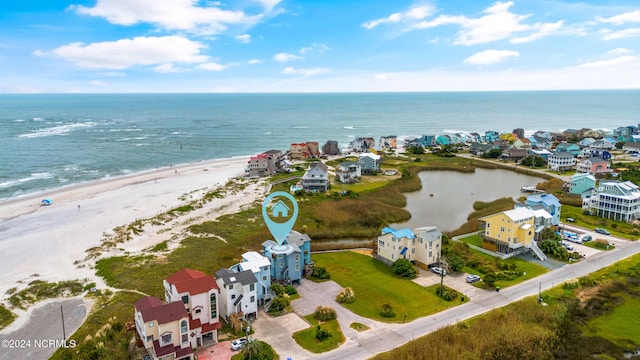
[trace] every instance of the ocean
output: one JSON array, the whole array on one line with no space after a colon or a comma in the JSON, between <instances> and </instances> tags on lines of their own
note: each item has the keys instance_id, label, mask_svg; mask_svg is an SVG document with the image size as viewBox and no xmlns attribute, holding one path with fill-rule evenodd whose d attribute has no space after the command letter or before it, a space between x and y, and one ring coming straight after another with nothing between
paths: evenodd
<instances>
[{"instance_id":1,"label":"ocean","mask_svg":"<svg viewBox=\"0 0 640 360\"><path fill-rule=\"evenodd\" d=\"M459 131L483 133L489 129L507 133L514 129L558 131L569 128L613 129L619 126L636 125L640 122L640 90L601 91L552 91L518 92L280 94L50 94L0 95L0 200L34 193L87 181L123 175L168 165L254 154L273 149L286 150L292 142L318 141L322 146L327 140L336 140L344 148L352 138L360 136L376 137L395 134L399 138Z\"/></svg>"}]
</instances>

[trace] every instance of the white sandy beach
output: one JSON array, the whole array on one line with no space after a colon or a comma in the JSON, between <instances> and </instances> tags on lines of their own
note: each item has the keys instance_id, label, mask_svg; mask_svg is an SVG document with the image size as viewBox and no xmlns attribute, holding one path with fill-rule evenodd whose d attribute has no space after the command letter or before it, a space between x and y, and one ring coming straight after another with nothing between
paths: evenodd
<instances>
[{"instance_id":1,"label":"white sandy beach","mask_svg":"<svg viewBox=\"0 0 640 360\"><path fill-rule=\"evenodd\" d=\"M16 285L21 290L36 273L38 279L53 281L89 278L101 288L105 286L95 275L92 261L79 269L73 262L86 258L85 250L98 245L104 233L111 233L115 227L128 224L138 219L149 218L186 203L182 195L189 194L195 197L225 184L229 179L243 173L248 157L234 158L167 167L136 174L82 184L46 193L0 202L0 252L4 258L0 265L0 295ZM119 247L127 251L136 252L170 238L186 226L185 219L211 219L220 215L238 211L241 206L251 203L263 193L264 187L257 183L253 183L240 192L230 194L223 199L214 199L205 206L171 222L157 227L145 226L145 232ZM49 197L54 203L49 206L41 206L40 200Z\"/></svg>"}]
</instances>

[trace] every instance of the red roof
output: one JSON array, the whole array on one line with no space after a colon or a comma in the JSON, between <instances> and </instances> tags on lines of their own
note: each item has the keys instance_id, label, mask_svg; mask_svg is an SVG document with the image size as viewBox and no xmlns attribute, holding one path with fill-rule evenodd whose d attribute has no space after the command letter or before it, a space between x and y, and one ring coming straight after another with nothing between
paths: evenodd
<instances>
[{"instance_id":1,"label":"red roof","mask_svg":"<svg viewBox=\"0 0 640 360\"><path fill-rule=\"evenodd\" d=\"M145 297L134 304L137 311L141 312L143 320L147 322L156 320L159 324L163 324L178 320L182 318L187 318L188 316L184 304L180 301L164 304L157 298L153 297Z\"/></svg>"},{"instance_id":2,"label":"red roof","mask_svg":"<svg viewBox=\"0 0 640 360\"><path fill-rule=\"evenodd\" d=\"M191 318L189 320L189 327L192 331L198 328L201 328L201 333L204 334L208 333L214 330L220 329L222 325L220 322L202 324L199 319L195 319Z\"/></svg>"},{"instance_id":3,"label":"red roof","mask_svg":"<svg viewBox=\"0 0 640 360\"><path fill-rule=\"evenodd\" d=\"M189 346L185 348L182 348L178 346L173 346L173 344L169 344L161 347L158 340L153 340L154 351L157 357L161 357L170 354L175 353L175 358L179 358L193 353L193 349Z\"/></svg>"},{"instance_id":4,"label":"red roof","mask_svg":"<svg viewBox=\"0 0 640 360\"><path fill-rule=\"evenodd\" d=\"M192 296L196 294L205 293L209 292L212 289L219 289L214 277L207 275L200 271L189 269L184 269L166 279L168 283L174 285L179 293L188 293Z\"/></svg>"}]
</instances>

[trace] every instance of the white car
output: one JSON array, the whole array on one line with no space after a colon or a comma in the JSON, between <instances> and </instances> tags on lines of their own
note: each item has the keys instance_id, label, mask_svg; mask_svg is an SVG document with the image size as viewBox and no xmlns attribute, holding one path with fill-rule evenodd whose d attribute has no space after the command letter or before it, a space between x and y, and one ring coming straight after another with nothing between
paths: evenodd
<instances>
[{"instance_id":1,"label":"white car","mask_svg":"<svg viewBox=\"0 0 640 360\"><path fill-rule=\"evenodd\" d=\"M430 269L432 270L431 271L439 275L446 276L446 270L443 269L439 267L434 267Z\"/></svg>"},{"instance_id":2,"label":"white car","mask_svg":"<svg viewBox=\"0 0 640 360\"><path fill-rule=\"evenodd\" d=\"M481 280L481 277L477 275L473 274L466 276L466 282L469 283L473 283Z\"/></svg>"},{"instance_id":3,"label":"white car","mask_svg":"<svg viewBox=\"0 0 640 360\"><path fill-rule=\"evenodd\" d=\"M245 346L247 342L247 339L245 338L241 338L239 339L233 340L231 343L231 350L237 351L238 350L239 350Z\"/></svg>"}]
</instances>

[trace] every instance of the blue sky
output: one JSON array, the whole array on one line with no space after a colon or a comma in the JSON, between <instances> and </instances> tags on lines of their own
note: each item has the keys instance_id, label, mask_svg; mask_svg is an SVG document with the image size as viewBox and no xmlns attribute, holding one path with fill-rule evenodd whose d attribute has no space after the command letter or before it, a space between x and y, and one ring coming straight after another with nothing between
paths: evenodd
<instances>
[{"instance_id":1,"label":"blue sky","mask_svg":"<svg viewBox=\"0 0 640 360\"><path fill-rule=\"evenodd\" d=\"M255 0L211 1L182 0L31 0L0 2L0 93L225 92L340 92L379 91L453 91L640 88L640 4L637 0L597 1L518 0L504 1L305 0L301 1Z\"/></svg>"}]
</instances>

